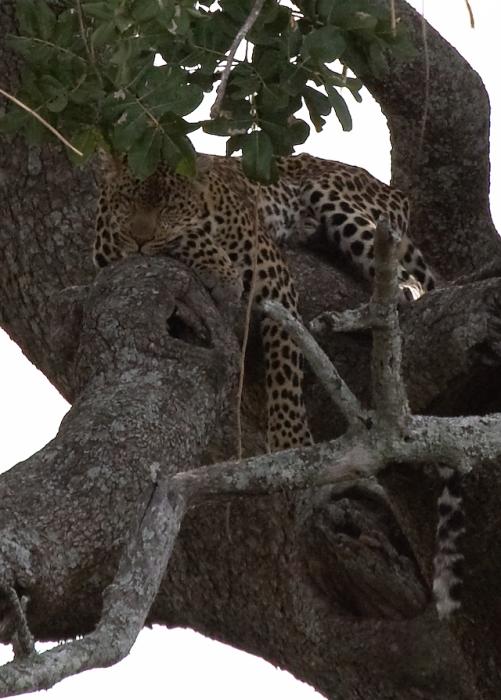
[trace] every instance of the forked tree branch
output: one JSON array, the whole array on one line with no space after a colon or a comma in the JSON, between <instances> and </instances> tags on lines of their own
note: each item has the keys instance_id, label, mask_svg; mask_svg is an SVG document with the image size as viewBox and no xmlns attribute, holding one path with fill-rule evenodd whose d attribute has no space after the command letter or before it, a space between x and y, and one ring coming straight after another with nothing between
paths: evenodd
<instances>
[{"instance_id":1,"label":"forked tree branch","mask_svg":"<svg viewBox=\"0 0 501 700\"><path fill-rule=\"evenodd\" d=\"M114 582L104 591L102 617L95 630L81 639L62 644L39 655L33 654L20 660L16 659L0 668L0 697L9 697L51 687L63 679L89 669L111 666L127 656L143 626L157 592L171 554L185 510L184 500L171 490L166 482L155 485L143 517L125 549Z\"/></svg>"}]
</instances>

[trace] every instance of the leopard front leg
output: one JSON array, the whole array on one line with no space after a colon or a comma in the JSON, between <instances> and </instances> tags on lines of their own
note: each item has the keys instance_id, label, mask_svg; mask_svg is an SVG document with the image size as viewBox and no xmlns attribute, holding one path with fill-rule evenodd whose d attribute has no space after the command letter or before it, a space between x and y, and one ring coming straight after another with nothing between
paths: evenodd
<instances>
[{"instance_id":1,"label":"leopard front leg","mask_svg":"<svg viewBox=\"0 0 501 700\"><path fill-rule=\"evenodd\" d=\"M313 440L309 428L303 394L303 357L301 352L289 336L277 322L265 316L261 319L261 331L264 354L267 407L267 441L269 449L273 451L313 444ZM257 263L257 275L255 287L255 299L256 305L267 299L276 300L297 317L297 296L288 269L279 252L274 248L258 252Z\"/></svg>"},{"instance_id":2,"label":"leopard front leg","mask_svg":"<svg viewBox=\"0 0 501 700\"><path fill-rule=\"evenodd\" d=\"M267 443L270 451L274 451L312 444L313 440L309 428L303 394L303 357L300 351L280 325L265 316L261 323L261 329L264 353L267 406Z\"/></svg>"}]
</instances>

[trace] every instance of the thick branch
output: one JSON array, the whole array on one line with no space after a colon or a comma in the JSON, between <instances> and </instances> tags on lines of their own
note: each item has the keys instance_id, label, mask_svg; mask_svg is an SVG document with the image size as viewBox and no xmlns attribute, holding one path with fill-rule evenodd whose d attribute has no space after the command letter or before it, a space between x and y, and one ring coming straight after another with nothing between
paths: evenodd
<instances>
[{"instance_id":1,"label":"thick branch","mask_svg":"<svg viewBox=\"0 0 501 700\"><path fill-rule=\"evenodd\" d=\"M392 143L393 183L411 195L411 232L413 239L422 243L424 251L445 278L449 279L479 267L500 256L501 245L490 216L489 199L489 99L481 79L461 55L426 22L427 52L423 48L422 16L402 0L395 0L397 16L409 27L412 41L417 50L416 57L406 63L394 62L382 79L371 75L361 76L387 117ZM383 11L387 10L388 0L373 0Z\"/></svg>"},{"instance_id":2,"label":"thick branch","mask_svg":"<svg viewBox=\"0 0 501 700\"><path fill-rule=\"evenodd\" d=\"M172 481L192 506L211 498L232 495L264 495L285 490L301 490L318 486L352 482L374 475L393 462L428 464L432 462L446 462L467 473L474 462L493 461L501 457L501 414L493 414L485 417L473 416L459 418L447 418L418 416L410 418L404 437L392 436L388 439L387 433L379 433L377 429L368 430L361 428L356 436L340 438L329 443L251 458L238 462L230 462L202 467L190 472L179 472Z\"/></svg>"}]
</instances>

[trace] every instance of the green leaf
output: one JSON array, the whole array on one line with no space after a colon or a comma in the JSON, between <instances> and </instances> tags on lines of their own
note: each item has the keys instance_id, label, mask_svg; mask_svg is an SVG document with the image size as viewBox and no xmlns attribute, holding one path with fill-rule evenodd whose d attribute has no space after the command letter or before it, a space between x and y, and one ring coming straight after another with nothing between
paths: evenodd
<instances>
[{"instance_id":1,"label":"green leaf","mask_svg":"<svg viewBox=\"0 0 501 700\"><path fill-rule=\"evenodd\" d=\"M128 152L128 164L132 173L141 180L146 178L154 172L161 160L162 134L157 128L150 128L135 142Z\"/></svg>"},{"instance_id":2,"label":"green leaf","mask_svg":"<svg viewBox=\"0 0 501 700\"><path fill-rule=\"evenodd\" d=\"M226 156L231 156L235 152L242 150L243 141L246 135L236 134L238 135L233 135L227 140L226 145Z\"/></svg>"},{"instance_id":3,"label":"green leaf","mask_svg":"<svg viewBox=\"0 0 501 700\"><path fill-rule=\"evenodd\" d=\"M360 30L374 31L376 29L378 22L377 18L367 12L359 11L352 13L343 23L343 28L351 31Z\"/></svg>"},{"instance_id":4,"label":"green leaf","mask_svg":"<svg viewBox=\"0 0 501 700\"><path fill-rule=\"evenodd\" d=\"M72 135L70 140L73 146L82 152L83 156L79 156L69 149L67 152L71 161L78 166L82 166L87 162L91 155L95 152L97 147L102 144L102 138L100 133L94 126Z\"/></svg>"},{"instance_id":5,"label":"green leaf","mask_svg":"<svg viewBox=\"0 0 501 700\"><path fill-rule=\"evenodd\" d=\"M286 109L289 103L290 95L277 84L267 84L262 87L257 96L255 102L255 106L258 113L267 112L273 112Z\"/></svg>"},{"instance_id":6,"label":"green leaf","mask_svg":"<svg viewBox=\"0 0 501 700\"><path fill-rule=\"evenodd\" d=\"M193 177L196 173L196 152L190 140L183 134L174 134L164 133L162 143L162 154L164 159L171 168L178 174Z\"/></svg>"},{"instance_id":7,"label":"green leaf","mask_svg":"<svg viewBox=\"0 0 501 700\"><path fill-rule=\"evenodd\" d=\"M183 9L179 3L171 3L170 8L166 8L166 11L157 16L157 20L161 26L165 28L170 33L177 37L181 37L189 31L190 27L190 16L184 8Z\"/></svg>"},{"instance_id":8,"label":"green leaf","mask_svg":"<svg viewBox=\"0 0 501 700\"><path fill-rule=\"evenodd\" d=\"M378 7L378 5L370 0L336 0L336 3L331 0L319 0L318 10L324 21L328 17L329 24L334 24L340 27L344 30L363 30L374 31L380 19L389 26L389 12L387 7Z\"/></svg>"},{"instance_id":9,"label":"green leaf","mask_svg":"<svg viewBox=\"0 0 501 700\"><path fill-rule=\"evenodd\" d=\"M158 14L162 3L157 0L135 0L132 9L132 15L137 22L146 22L155 18Z\"/></svg>"},{"instance_id":10,"label":"green leaf","mask_svg":"<svg viewBox=\"0 0 501 700\"><path fill-rule=\"evenodd\" d=\"M49 100L46 104L47 109L52 112L57 113L62 112L68 104L68 97L65 91L61 91Z\"/></svg>"},{"instance_id":11,"label":"green leaf","mask_svg":"<svg viewBox=\"0 0 501 700\"><path fill-rule=\"evenodd\" d=\"M303 92L303 98L313 124L317 132L321 131L326 121L321 117L329 114L332 108L329 98L322 93L309 86L306 86Z\"/></svg>"},{"instance_id":12,"label":"green leaf","mask_svg":"<svg viewBox=\"0 0 501 700\"><path fill-rule=\"evenodd\" d=\"M302 93L307 81L309 77L308 71L300 66L289 64L287 64L281 78L281 84L282 88L292 95L298 95Z\"/></svg>"},{"instance_id":13,"label":"green leaf","mask_svg":"<svg viewBox=\"0 0 501 700\"><path fill-rule=\"evenodd\" d=\"M192 113L201 103L203 99L203 92L198 85L184 85L167 87L161 91L157 91L148 98L147 103L153 113L158 116L170 111L180 116L184 116Z\"/></svg>"},{"instance_id":14,"label":"green leaf","mask_svg":"<svg viewBox=\"0 0 501 700\"><path fill-rule=\"evenodd\" d=\"M80 38L77 14L73 11L67 10L58 16L56 29L54 37L54 43L63 48L69 48L73 43L76 37Z\"/></svg>"},{"instance_id":15,"label":"green leaf","mask_svg":"<svg viewBox=\"0 0 501 700\"><path fill-rule=\"evenodd\" d=\"M260 79L253 68L247 64L242 64L235 67L230 75L227 87L227 93L231 95L232 98L242 98L255 93L259 90L262 78Z\"/></svg>"},{"instance_id":16,"label":"green leaf","mask_svg":"<svg viewBox=\"0 0 501 700\"><path fill-rule=\"evenodd\" d=\"M224 13L228 15L235 23L236 30L238 30L248 16L251 10L251 2L248 0L221 0L220 5Z\"/></svg>"},{"instance_id":17,"label":"green leaf","mask_svg":"<svg viewBox=\"0 0 501 700\"><path fill-rule=\"evenodd\" d=\"M274 153L281 156L290 155L293 151L295 145L303 143L308 138L310 131L309 125L301 119L295 119L290 123L277 120L273 122L273 116L269 119L260 119L259 124L262 129L268 134L272 142Z\"/></svg>"},{"instance_id":18,"label":"green leaf","mask_svg":"<svg viewBox=\"0 0 501 700\"><path fill-rule=\"evenodd\" d=\"M124 13L119 13L115 15L115 19L114 21L116 26L120 33L124 33L128 31L132 27L134 26L134 19L130 16Z\"/></svg>"},{"instance_id":19,"label":"green leaf","mask_svg":"<svg viewBox=\"0 0 501 700\"><path fill-rule=\"evenodd\" d=\"M36 0L36 9L38 21L39 36L46 40L50 39L53 35L57 20L55 14L44 0Z\"/></svg>"},{"instance_id":20,"label":"green leaf","mask_svg":"<svg viewBox=\"0 0 501 700\"><path fill-rule=\"evenodd\" d=\"M199 85L188 82L191 76L181 69L170 66L157 66L149 65L142 73L140 80L133 81L135 90L131 90L132 95L136 94L143 104L157 119L169 112L173 112L179 116L183 116L191 113L199 106L203 98L203 92ZM130 100L129 91L129 83L125 97Z\"/></svg>"},{"instance_id":21,"label":"green leaf","mask_svg":"<svg viewBox=\"0 0 501 700\"><path fill-rule=\"evenodd\" d=\"M352 128L352 119L347 105L344 99L338 91L327 83L325 86L328 98L344 131L350 131Z\"/></svg>"},{"instance_id":22,"label":"green leaf","mask_svg":"<svg viewBox=\"0 0 501 700\"><path fill-rule=\"evenodd\" d=\"M100 48L106 44L111 43L112 39L116 36L116 31L115 22L111 20L99 25L96 29L91 36L91 43L94 48Z\"/></svg>"},{"instance_id":23,"label":"green leaf","mask_svg":"<svg viewBox=\"0 0 501 700\"><path fill-rule=\"evenodd\" d=\"M86 79L78 81L76 86L70 90L68 97L69 101L75 104L97 105L105 98L105 93L98 78L94 75L86 76Z\"/></svg>"},{"instance_id":24,"label":"green leaf","mask_svg":"<svg viewBox=\"0 0 501 700\"><path fill-rule=\"evenodd\" d=\"M114 9L111 2L93 2L91 3L82 3L82 9L84 14L97 19L108 21L112 20L114 16Z\"/></svg>"},{"instance_id":25,"label":"green leaf","mask_svg":"<svg viewBox=\"0 0 501 700\"><path fill-rule=\"evenodd\" d=\"M327 26L312 31L304 37L302 53L306 59L310 58L319 63L329 63L339 58L343 53L346 47L346 42L339 29L333 26Z\"/></svg>"},{"instance_id":26,"label":"green leaf","mask_svg":"<svg viewBox=\"0 0 501 700\"><path fill-rule=\"evenodd\" d=\"M294 118L288 125L288 130L290 138L294 145L302 144L306 141L310 134L310 126L303 120L298 118Z\"/></svg>"},{"instance_id":27,"label":"green leaf","mask_svg":"<svg viewBox=\"0 0 501 700\"><path fill-rule=\"evenodd\" d=\"M140 105L136 103L128 107L117 121L112 134L112 141L115 148L119 151L125 152L129 150L137 141L142 139L149 129L150 125L149 119Z\"/></svg>"},{"instance_id":28,"label":"green leaf","mask_svg":"<svg viewBox=\"0 0 501 700\"><path fill-rule=\"evenodd\" d=\"M7 136L12 136L24 128L28 120L33 118L30 114L15 105L9 105L8 111L0 117L0 133L4 134Z\"/></svg>"},{"instance_id":29,"label":"green leaf","mask_svg":"<svg viewBox=\"0 0 501 700\"><path fill-rule=\"evenodd\" d=\"M16 4L16 13L19 30L21 34L30 35L37 35L38 29L38 20L35 3L35 0L18 0Z\"/></svg>"},{"instance_id":30,"label":"green leaf","mask_svg":"<svg viewBox=\"0 0 501 700\"><path fill-rule=\"evenodd\" d=\"M37 119L31 117L26 123L24 131L26 141L31 145L36 146L40 146L47 142L50 138L54 138L46 127ZM42 115L47 118L46 114Z\"/></svg>"},{"instance_id":31,"label":"green leaf","mask_svg":"<svg viewBox=\"0 0 501 700\"><path fill-rule=\"evenodd\" d=\"M233 120L220 117L218 118L202 122L202 128L205 133L218 136L226 136L234 134L238 132L246 133L252 126L252 118L237 119Z\"/></svg>"},{"instance_id":32,"label":"green leaf","mask_svg":"<svg viewBox=\"0 0 501 700\"><path fill-rule=\"evenodd\" d=\"M242 137L241 145L242 151L242 167L245 174L249 179L260 182L264 184L269 184L276 179L276 173L273 167L274 163L273 158L273 148L271 140L265 132L261 131L255 131Z\"/></svg>"},{"instance_id":33,"label":"green leaf","mask_svg":"<svg viewBox=\"0 0 501 700\"><path fill-rule=\"evenodd\" d=\"M47 4L44 0L17 0L16 9L18 22L21 33L33 36L47 40L51 38L56 25L56 15Z\"/></svg>"}]
</instances>

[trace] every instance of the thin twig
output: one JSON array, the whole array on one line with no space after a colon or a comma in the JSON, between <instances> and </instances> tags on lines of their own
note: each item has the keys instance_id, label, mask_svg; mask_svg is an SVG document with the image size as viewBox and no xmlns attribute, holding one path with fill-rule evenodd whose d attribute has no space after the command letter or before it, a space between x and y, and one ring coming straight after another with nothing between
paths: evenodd
<instances>
[{"instance_id":1,"label":"thin twig","mask_svg":"<svg viewBox=\"0 0 501 700\"><path fill-rule=\"evenodd\" d=\"M83 158L83 153L75 147L58 131L36 112L24 103L12 95L0 88L0 94L10 100L18 106L26 111L34 117L58 138L62 143L76 154Z\"/></svg>"},{"instance_id":2,"label":"thin twig","mask_svg":"<svg viewBox=\"0 0 501 700\"><path fill-rule=\"evenodd\" d=\"M211 119L215 119L219 116L222 102L223 101L234 58L240 44L252 27L256 20L264 4L264 0L256 0L252 9L242 26L237 33L233 41L227 56L227 62L222 74L220 82L216 92L216 98L211 108L210 113Z\"/></svg>"},{"instance_id":3,"label":"thin twig","mask_svg":"<svg viewBox=\"0 0 501 700\"><path fill-rule=\"evenodd\" d=\"M245 360L250 328L252 310L256 288L257 276L258 241L259 229L259 201L261 190L260 184L258 185L255 194L254 207L253 244L251 270L252 274L245 314L243 336L240 357L239 380L237 391L236 421L237 437L237 450L238 460L242 460L242 432L241 413L243 390L245 371Z\"/></svg>"},{"instance_id":4,"label":"thin twig","mask_svg":"<svg viewBox=\"0 0 501 700\"><path fill-rule=\"evenodd\" d=\"M293 315L280 304L274 301L264 301L262 305L264 313L280 323L284 329L292 338L301 350L312 369L328 392L334 402L351 426L356 427L368 420L368 416L358 400L346 384L326 354L307 330Z\"/></svg>"},{"instance_id":5,"label":"thin twig","mask_svg":"<svg viewBox=\"0 0 501 700\"><path fill-rule=\"evenodd\" d=\"M85 48L90 63L95 67L95 55L93 50L89 45L86 34L84 21L82 9L80 0L77 0L76 4L80 30L81 35Z\"/></svg>"},{"instance_id":6,"label":"thin twig","mask_svg":"<svg viewBox=\"0 0 501 700\"><path fill-rule=\"evenodd\" d=\"M395 36L396 34L396 17L395 0L390 0L390 18L392 35Z\"/></svg>"},{"instance_id":7,"label":"thin twig","mask_svg":"<svg viewBox=\"0 0 501 700\"><path fill-rule=\"evenodd\" d=\"M466 5L469 16L470 24L471 28L474 29L475 27L475 21L474 16L469 0L465 0Z\"/></svg>"}]
</instances>

